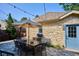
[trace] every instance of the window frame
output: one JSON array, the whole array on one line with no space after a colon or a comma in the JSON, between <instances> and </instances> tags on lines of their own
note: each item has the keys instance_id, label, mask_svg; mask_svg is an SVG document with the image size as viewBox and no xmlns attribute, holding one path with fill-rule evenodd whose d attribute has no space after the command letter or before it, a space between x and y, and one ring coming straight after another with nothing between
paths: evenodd
<instances>
[{"instance_id":1,"label":"window frame","mask_svg":"<svg viewBox=\"0 0 79 59\"><path fill-rule=\"evenodd\" d=\"M72 25L73 26L68 26L68 37L72 38L76 38L77 36L77 32L76 28L77 30L76 26Z\"/></svg>"}]
</instances>

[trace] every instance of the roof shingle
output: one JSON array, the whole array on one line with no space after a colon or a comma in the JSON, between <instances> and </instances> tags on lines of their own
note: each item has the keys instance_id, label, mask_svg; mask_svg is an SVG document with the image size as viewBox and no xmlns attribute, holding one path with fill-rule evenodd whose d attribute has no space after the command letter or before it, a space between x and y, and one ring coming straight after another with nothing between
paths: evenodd
<instances>
[{"instance_id":1,"label":"roof shingle","mask_svg":"<svg viewBox=\"0 0 79 59\"><path fill-rule=\"evenodd\" d=\"M45 14L33 19L33 20L37 22L41 22L47 20L53 20L57 19L65 14L67 12L49 12Z\"/></svg>"}]
</instances>

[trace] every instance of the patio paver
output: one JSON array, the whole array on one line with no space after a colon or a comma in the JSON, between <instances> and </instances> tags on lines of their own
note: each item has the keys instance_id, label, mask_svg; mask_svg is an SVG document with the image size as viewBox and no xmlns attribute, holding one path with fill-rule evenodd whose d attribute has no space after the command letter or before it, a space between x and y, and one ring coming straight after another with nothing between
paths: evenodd
<instances>
[{"instance_id":1,"label":"patio paver","mask_svg":"<svg viewBox=\"0 0 79 59\"><path fill-rule=\"evenodd\" d=\"M79 56L79 54L77 53L76 53L69 51L65 50L57 49L50 47L48 47L46 48L47 56ZM0 50L7 51L12 53L16 55L17 56L18 55L15 49L15 46L13 41L11 41L4 43L0 44Z\"/></svg>"}]
</instances>

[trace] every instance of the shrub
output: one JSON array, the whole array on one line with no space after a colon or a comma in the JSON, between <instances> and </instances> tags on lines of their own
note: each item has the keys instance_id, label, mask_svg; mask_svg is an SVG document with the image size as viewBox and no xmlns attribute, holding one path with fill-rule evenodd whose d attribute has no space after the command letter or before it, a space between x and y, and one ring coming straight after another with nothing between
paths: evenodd
<instances>
[{"instance_id":1,"label":"shrub","mask_svg":"<svg viewBox=\"0 0 79 59\"><path fill-rule=\"evenodd\" d=\"M58 49L63 49L64 48L64 44L63 46L57 45L47 45L47 47L50 47Z\"/></svg>"}]
</instances>

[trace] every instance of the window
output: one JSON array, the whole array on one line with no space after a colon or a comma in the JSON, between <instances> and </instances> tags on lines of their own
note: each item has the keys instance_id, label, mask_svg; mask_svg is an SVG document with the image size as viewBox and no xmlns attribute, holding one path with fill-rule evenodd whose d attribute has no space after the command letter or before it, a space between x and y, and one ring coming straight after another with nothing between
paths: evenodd
<instances>
[{"instance_id":1,"label":"window","mask_svg":"<svg viewBox=\"0 0 79 59\"><path fill-rule=\"evenodd\" d=\"M0 26L1 28L1 23Z\"/></svg>"},{"instance_id":2,"label":"window","mask_svg":"<svg viewBox=\"0 0 79 59\"><path fill-rule=\"evenodd\" d=\"M1 23L0 25L0 30L1 28Z\"/></svg>"},{"instance_id":3,"label":"window","mask_svg":"<svg viewBox=\"0 0 79 59\"><path fill-rule=\"evenodd\" d=\"M69 26L68 29L68 37L72 37L75 38L76 36L76 26Z\"/></svg>"},{"instance_id":4,"label":"window","mask_svg":"<svg viewBox=\"0 0 79 59\"><path fill-rule=\"evenodd\" d=\"M39 27L39 33L42 33L42 27Z\"/></svg>"}]
</instances>

